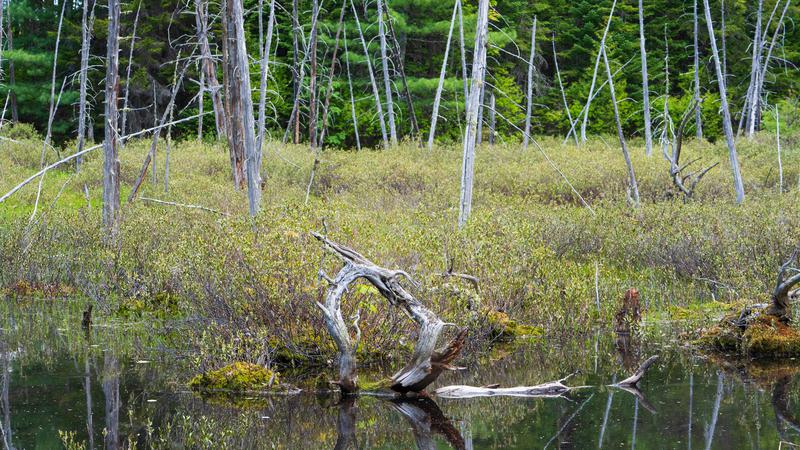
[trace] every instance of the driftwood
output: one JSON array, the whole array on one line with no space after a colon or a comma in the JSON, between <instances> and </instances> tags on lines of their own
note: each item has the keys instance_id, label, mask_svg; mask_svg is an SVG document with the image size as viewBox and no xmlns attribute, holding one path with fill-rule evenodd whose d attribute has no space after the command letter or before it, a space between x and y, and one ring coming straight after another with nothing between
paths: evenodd
<instances>
[{"instance_id":1,"label":"driftwood","mask_svg":"<svg viewBox=\"0 0 800 450\"><path fill-rule=\"evenodd\" d=\"M333 280L320 271L320 276L329 282L324 304L316 303L323 312L326 326L338 349L339 380L335 382L345 395L358 391L355 351L358 345L361 333L358 327L359 314L357 314L353 324L356 334L352 338L341 312L341 298L351 284L360 278L366 279L394 306L402 308L420 327L418 339L410 362L391 377L391 389L402 394L410 392L421 392L445 370L452 369L450 365L462 348L467 331L462 328L452 341L441 350L435 349L439 336L446 325L455 325L443 322L438 316L427 308L400 284L399 278L403 277L412 282L411 276L401 270L391 270L378 266L351 248L332 241L319 233L310 233L324 245L326 249L342 260L344 265Z\"/></svg>"},{"instance_id":2,"label":"driftwood","mask_svg":"<svg viewBox=\"0 0 800 450\"><path fill-rule=\"evenodd\" d=\"M800 268L794 265L800 262L800 245L798 245L786 261L781 266L778 272L776 285L771 296L771 304L766 311L767 314L777 316L781 322L788 323L791 317L791 313L790 298L797 295L797 291L792 291L795 285L800 284Z\"/></svg>"},{"instance_id":3,"label":"driftwood","mask_svg":"<svg viewBox=\"0 0 800 450\"><path fill-rule=\"evenodd\" d=\"M573 390L582 387L570 387L563 383L576 373L573 373L561 379L533 386L522 386L506 388L502 388L497 385L492 385L481 387L462 385L445 386L436 390L435 393L438 397L457 399L500 396L521 397L559 397ZM634 374L622 381L611 385L611 387L619 388L631 393L639 398L645 398L636 387L646 372L659 357L655 354L641 364Z\"/></svg>"}]
</instances>

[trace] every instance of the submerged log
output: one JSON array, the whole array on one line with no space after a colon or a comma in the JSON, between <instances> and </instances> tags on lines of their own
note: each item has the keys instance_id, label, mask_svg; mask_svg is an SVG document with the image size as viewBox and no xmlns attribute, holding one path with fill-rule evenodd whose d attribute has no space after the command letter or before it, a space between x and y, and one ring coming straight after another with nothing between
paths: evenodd
<instances>
[{"instance_id":1,"label":"submerged log","mask_svg":"<svg viewBox=\"0 0 800 450\"><path fill-rule=\"evenodd\" d=\"M319 233L310 233L324 245L326 249L343 261L344 265L333 280L320 271L320 276L329 282L324 304L316 303L323 313L326 326L338 349L339 380L335 382L346 395L358 391L355 351L358 345L361 333L358 327L358 313L353 324L355 331L355 337L351 337L341 312L341 297L352 283L361 278L366 279L389 301L390 305L402 308L420 327L418 339L410 362L391 377L391 389L402 394L410 392L421 392L445 370L452 369L450 363L457 357L463 345L468 330L462 328L453 340L442 349L435 349L439 337L445 325L455 325L444 322L434 313L427 308L400 284L399 278L403 277L412 282L411 276L401 270L391 270L378 266L351 248L332 241Z\"/></svg>"},{"instance_id":2,"label":"submerged log","mask_svg":"<svg viewBox=\"0 0 800 450\"><path fill-rule=\"evenodd\" d=\"M643 363L639 367L634 374L627 378L613 385L617 387L629 387L636 386L646 372L658 358L658 354L650 357Z\"/></svg>"}]
</instances>

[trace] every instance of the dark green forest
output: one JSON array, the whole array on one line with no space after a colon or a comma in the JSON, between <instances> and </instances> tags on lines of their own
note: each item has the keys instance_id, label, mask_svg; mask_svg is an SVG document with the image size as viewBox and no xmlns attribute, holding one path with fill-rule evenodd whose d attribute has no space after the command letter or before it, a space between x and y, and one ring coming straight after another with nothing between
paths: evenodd
<instances>
[{"instance_id":1,"label":"dark green forest","mask_svg":"<svg viewBox=\"0 0 800 450\"><path fill-rule=\"evenodd\" d=\"M612 1L566 0L525 1L499 0L491 2L488 57L487 88L495 92L498 140L518 140L524 119L531 22L537 18L532 134L565 135L570 127L555 72L555 54L572 117L578 117L586 101L599 45ZM128 131L134 131L154 125L153 110L162 111L168 105L177 62L192 61L178 95L174 118L188 117L198 113L199 74L194 1L149 1L133 0L122 5L120 56L120 97L128 86ZM5 2L0 102L7 99L5 118L33 124L42 135L47 126L53 56L62 4L41 0L14 0ZM667 95L671 115L681 115L693 92L693 2L644 1L645 31L654 133L657 137ZM387 5L398 47L390 43L390 49L400 54L421 133L427 134L454 3L425 0L392 0ZM355 147L345 60L351 71L360 136L363 144L375 146L381 138L365 58L350 7L344 16L347 54L339 48L339 63L334 70L326 146ZM642 134L642 83L637 2L626 0L617 4L607 42L625 132L632 136ZM738 121L749 84L752 42L758 2L711 0L711 8L720 45L723 38L720 29L723 7L725 17L724 60L734 124ZM66 5L56 71L55 94L61 98L53 125L54 141L66 144L77 135L82 3L76 0ZM282 138L292 110L294 93L291 2L278 2L269 71L267 129L272 138ZM764 85L767 106L782 102L789 128L797 116L797 94L800 75L795 66L800 50L800 34L791 18L798 16L798 5L789 6ZM459 31L455 26L436 138L446 142L461 139L464 101ZM89 76L90 124L101 134L108 8L102 3L89 6L94 15ZM719 99L709 39L700 4L698 41L704 137L714 140L720 136ZM317 99L324 98L342 3L328 0L320 3ZM254 100L257 105L259 82L259 1L245 0L247 46L251 57L251 75ZM382 95L376 2L359 1L355 4L363 28ZM615 127L608 89L602 89L589 112L588 133L613 134ZM391 65L399 135L408 137L411 131L407 102L397 66ZM471 64L474 44L476 1L466 1L462 8L467 71ZM312 2L297 1L301 61L311 28ZM220 4L208 4L211 52L221 58ZM764 36L771 40L781 12L772 0L763 3ZM307 69L301 92L301 137L308 140L309 78ZM186 121L171 130L176 137L196 136L197 121ZM213 139L213 114L204 116L205 138ZM211 111L211 100L205 95L204 111ZM265 2L262 23L266 22L269 2ZM601 63L598 85L604 80Z\"/></svg>"}]
</instances>

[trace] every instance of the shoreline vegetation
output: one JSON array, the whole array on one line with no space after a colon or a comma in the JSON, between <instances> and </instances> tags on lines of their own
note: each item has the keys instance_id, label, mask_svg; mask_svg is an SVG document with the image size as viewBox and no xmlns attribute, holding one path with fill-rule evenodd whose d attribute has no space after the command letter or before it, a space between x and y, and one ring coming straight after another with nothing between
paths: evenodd
<instances>
[{"instance_id":1,"label":"shoreline vegetation","mask_svg":"<svg viewBox=\"0 0 800 450\"><path fill-rule=\"evenodd\" d=\"M247 194L230 188L228 155L222 144L173 142L168 190L164 190L163 173L156 173L157 183L144 181L140 199L124 207L116 244L104 243L100 212L102 156L85 157L79 174L69 165L46 174L35 215L37 184L28 185L0 207L0 287L3 296L78 297L95 306L95 315L133 320L178 319L194 322L184 335L196 368L202 372L240 361L285 370L317 366L310 372L327 373L336 352L315 302L322 302L326 286L318 271L335 275L340 265L322 251L310 232L324 231L382 266L407 272L417 283L412 293L443 320L470 329L465 352L477 355L521 329L520 342L541 342L610 326L624 292L634 286L639 292L646 322L690 320L694 327L740 305L768 302L776 271L800 235L799 187L787 183L779 193L774 140L764 133L739 143L748 202L734 203L725 145L692 140L684 144L685 158L721 164L705 176L690 200L673 191L669 162L659 156L644 157L643 142L631 141L631 157L639 179L641 206L635 210L626 203L626 173L621 154L598 139L579 148L545 137L539 141L595 213L590 213L539 152L521 149L518 144L483 146L477 150L473 215L464 230L457 229L460 146L437 145L430 151L407 142L386 151L326 151L317 157L305 147L265 142L261 213L246 219ZM362 344L355 350L360 365L397 366L411 354L416 328L369 283L356 282L341 300L343 317L358 315ZM3 142L1 191L5 192L38 167L41 141L17 133L14 142ZM122 198L136 177L135 168L149 150L148 141L130 141L120 153ZM787 136L783 160L784 180L797 180L800 161L793 136ZM320 158L306 205L309 171Z\"/></svg>"}]
</instances>

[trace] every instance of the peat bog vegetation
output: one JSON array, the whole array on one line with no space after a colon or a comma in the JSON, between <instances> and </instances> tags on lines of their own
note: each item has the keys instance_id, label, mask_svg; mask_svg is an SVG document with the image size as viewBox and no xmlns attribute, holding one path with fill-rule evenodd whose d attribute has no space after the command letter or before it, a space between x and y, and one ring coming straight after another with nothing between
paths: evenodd
<instances>
[{"instance_id":1,"label":"peat bog vegetation","mask_svg":"<svg viewBox=\"0 0 800 450\"><path fill-rule=\"evenodd\" d=\"M149 173L135 202L124 203L150 141L129 141L120 152L123 209L116 241L108 241L101 221L102 155L89 155L78 174L68 164L46 174L40 190L34 181L0 205L0 276L5 437L23 448L87 448L111 442L130 448L312 448L345 445L392 448L433 445L508 447L622 444L661 447L663 428L671 434L671 446L716 445L734 439L773 448L797 440L797 391L791 384L800 367L789 358L800 350L783 346L778 358L752 360L736 343L722 354L696 343L703 330L750 304L769 302L778 270L800 238L799 136L783 136L783 187L779 186L774 135L763 132L737 142L748 200L735 204L725 143L690 140L684 144L684 158L719 164L704 177L690 200L674 190L668 162L660 155L644 157L643 142L630 142L642 205L631 208L624 159L600 137L578 148L547 137L537 140L574 187L574 191L535 147L523 151L518 143L483 145L476 153L473 208L468 226L458 229L461 147L439 144L428 150L406 142L387 150L323 151L309 191L309 175L316 156L304 146L265 142L261 212L249 219L247 193L229 186L230 158L225 145L183 141L171 143L169 182L164 183L165 152L158 153L154 178ZM332 393L337 351L317 302L324 304L328 282L343 265L310 234L316 231L359 252L377 265L409 274L399 282L442 320L469 329L462 353L452 364L465 368L444 374L437 384L531 386L581 371L565 384L594 387L572 390L560 398L417 399L405 401L370 395L338 400ZM362 390L381 393L382 381L410 359L419 328L368 281L356 281L342 297L341 313L351 332L362 337L356 349ZM0 144L0 191L6 192L39 168L42 142L23 126L14 127ZM652 353L662 357L644 379L642 391L604 387L616 377L625 377ZM629 288L638 289L641 323L624 316L622 297ZM92 305L91 327L80 326L86 305ZM57 408L44 404L42 394L61 399ZM445 326L442 340L453 338L458 328ZM205 377L215 383L190 392ZM59 406L72 412L56 418Z\"/></svg>"}]
</instances>

